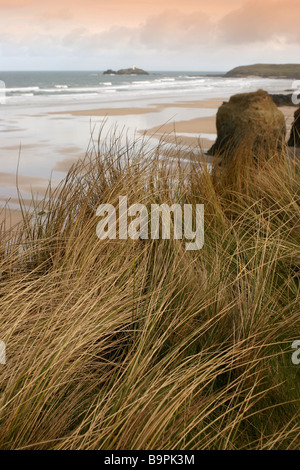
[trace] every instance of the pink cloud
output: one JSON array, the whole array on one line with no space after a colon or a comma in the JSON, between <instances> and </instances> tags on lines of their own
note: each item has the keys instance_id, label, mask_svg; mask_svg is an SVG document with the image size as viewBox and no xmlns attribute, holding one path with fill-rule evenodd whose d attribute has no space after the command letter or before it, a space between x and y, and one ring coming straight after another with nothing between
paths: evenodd
<instances>
[{"instance_id":1,"label":"pink cloud","mask_svg":"<svg viewBox=\"0 0 300 470\"><path fill-rule=\"evenodd\" d=\"M266 41L274 41L295 43L300 41L300 31L299 27L300 9L300 4L299 0L253 0L246 2L242 7L231 12L222 18L219 23L220 38L229 43L235 44L246 43L254 43Z\"/></svg>"},{"instance_id":2,"label":"pink cloud","mask_svg":"<svg viewBox=\"0 0 300 470\"><path fill-rule=\"evenodd\" d=\"M178 10L167 10L157 15L152 16L139 28L139 36L141 43L148 47L160 50L163 49L182 49L188 46L200 46L210 41L214 30L214 26L207 15L201 11L197 11L192 13L184 13Z\"/></svg>"}]
</instances>

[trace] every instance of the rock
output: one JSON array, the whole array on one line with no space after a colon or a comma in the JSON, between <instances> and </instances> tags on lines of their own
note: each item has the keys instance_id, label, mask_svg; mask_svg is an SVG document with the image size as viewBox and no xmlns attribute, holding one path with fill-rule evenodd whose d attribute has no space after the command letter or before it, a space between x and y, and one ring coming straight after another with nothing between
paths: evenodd
<instances>
[{"instance_id":1,"label":"rock","mask_svg":"<svg viewBox=\"0 0 300 470\"><path fill-rule=\"evenodd\" d=\"M109 69L102 73L105 75L148 75L150 74L142 69L141 69L134 67L126 69L121 69L117 71L116 71Z\"/></svg>"},{"instance_id":2,"label":"rock","mask_svg":"<svg viewBox=\"0 0 300 470\"><path fill-rule=\"evenodd\" d=\"M297 109L294 115L294 121L292 126L290 138L288 142L288 146L291 146L300 147L300 108Z\"/></svg>"},{"instance_id":3,"label":"rock","mask_svg":"<svg viewBox=\"0 0 300 470\"><path fill-rule=\"evenodd\" d=\"M216 121L217 129L217 139L215 143L208 152L209 155L221 154L231 148L235 148L241 145L247 145L250 149L254 151L263 147L268 150L272 148L276 149L281 148L285 140L286 130L285 118L282 112L278 109L270 96L266 91L258 90L257 92L233 95L228 102L225 102L218 110Z\"/></svg>"},{"instance_id":4,"label":"rock","mask_svg":"<svg viewBox=\"0 0 300 470\"><path fill-rule=\"evenodd\" d=\"M132 68L126 69L122 69L118 71L118 74L121 75L149 75L148 72L144 71L143 69L139 69L139 68L134 67Z\"/></svg>"},{"instance_id":5,"label":"rock","mask_svg":"<svg viewBox=\"0 0 300 470\"><path fill-rule=\"evenodd\" d=\"M270 95L274 102L278 107L283 106L292 106L296 107L297 105L293 103L292 96L293 98L293 94L291 93L289 94L272 94Z\"/></svg>"},{"instance_id":6,"label":"rock","mask_svg":"<svg viewBox=\"0 0 300 470\"><path fill-rule=\"evenodd\" d=\"M104 72L102 73L105 75L116 75L117 73L117 72L111 69L109 69Z\"/></svg>"}]
</instances>

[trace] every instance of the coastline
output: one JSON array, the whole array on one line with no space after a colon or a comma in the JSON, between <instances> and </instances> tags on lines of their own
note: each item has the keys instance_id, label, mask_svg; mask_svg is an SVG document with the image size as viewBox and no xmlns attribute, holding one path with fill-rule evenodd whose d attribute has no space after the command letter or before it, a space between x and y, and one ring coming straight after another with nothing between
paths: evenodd
<instances>
[{"instance_id":1,"label":"coastline","mask_svg":"<svg viewBox=\"0 0 300 470\"><path fill-rule=\"evenodd\" d=\"M181 147L185 153L188 160L194 157L190 150L201 148L205 153L211 146L216 139L216 114L219 107L228 97L215 97L201 100L197 99L184 99L180 100L176 97L162 100L156 94L150 99L146 99L127 101L114 101L107 107L107 102L99 104L95 103L93 108L88 104L81 103L75 110L73 106L64 106L55 110L45 108L38 114L34 108L31 114L20 114L23 121L24 127L18 126L15 119L9 119L0 130L6 141L1 150L8 158L1 173L0 207L6 206L7 200L12 210L16 211L18 206L15 187L17 162L20 149L15 136L26 135L21 144L21 153L19 175L19 187L24 198L29 201L33 192L38 198L42 198L45 193L50 175L52 187L55 188L63 178L73 164L83 157L87 148L92 128L96 139L98 130L104 125L104 134L116 125L121 130L123 126L131 139L145 134L155 146L159 141L167 145ZM29 134L27 139L25 128L34 125L45 134L45 127L49 128L56 138L51 139L51 135L39 141ZM278 108L285 114L288 135L293 120L294 108L287 106ZM207 157L207 162L212 164L212 159ZM31 171L36 160L41 166L36 165ZM0 221L4 219L0 214Z\"/></svg>"},{"instance_id":2,"label":"coastline","mask_svg":"<svg viewBox=\"0 0 300 470\"><path fill-rule=\"evenodd\" d=\"M187 123L182 132L195 134L190 137L182 135L183 145L195 145L198 138L194 136L202 129L189 123L190 118L199 119L204 133L215 133L213 122L218 108L224 100L223 98L180 100L176 97L163 100L154 94L153 98L128 101L113 101L108 108L107 101L101 105L95 103L92 109L90 103L68 106L60 106L55 110L50 107L26 109L20 108L17 115L14 108L7 108L7 120L0 126L0 134L2 138L1 154L5 156L1 170L0 204L2 208L9 199L13 209L17 208L15 201L17 196L16 191L16 174L19 158L19 186L24 198L29 200L31 191L42 197L50 177L54 188L61 181L71 166L84 156L88 146L92 130L96 142L100 129L104 126L103 136L116 126L120 134L124 128L129 137L133 139L156 128L167 125L173 126L179 123ZM205 139L205 150L212 143ZM153 145L157 144L157 136L153 136ZM214 140L214 134L210 140Z\"/></svg>"}]
</instances>

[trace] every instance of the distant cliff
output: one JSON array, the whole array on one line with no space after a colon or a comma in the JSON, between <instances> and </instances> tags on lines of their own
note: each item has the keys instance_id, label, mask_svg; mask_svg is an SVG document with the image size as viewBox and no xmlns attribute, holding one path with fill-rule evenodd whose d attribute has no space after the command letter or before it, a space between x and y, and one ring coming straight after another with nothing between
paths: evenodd
<instances>
[{"instance_id":1,"label":"distant cliff","mask_svg":"<svg viewBox=\"0 0 300 470\"><path fill-rule=\"evenodd\" d=\"M237 67L229 71L225 76L230 77L236 77L257 76L267 78L276 77L274 78L295 79L300 79L300 64L254 64L256 65L243 66Z\"/></svg>"},{"instance_id":2,"label":"distant cliff","mask_svg":"<svg viewBox=\"0 0 300 470\"><path fill-rule=\"evenodd\" d=\"M142 69L138 69L140 68L132 67L134 68L121 69L117 71L116 71L109 69L104 72L103 73L103 74L108 75L149 75L148 72L147 72Z\"/></svg>"}]
</instances>

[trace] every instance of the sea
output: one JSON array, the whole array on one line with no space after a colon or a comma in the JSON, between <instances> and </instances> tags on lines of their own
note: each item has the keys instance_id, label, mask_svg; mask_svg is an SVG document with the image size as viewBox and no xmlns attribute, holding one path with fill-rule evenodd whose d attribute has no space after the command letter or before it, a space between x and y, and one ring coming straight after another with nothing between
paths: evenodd
<instances>
[{"instance_id":1,"label":"sea","mask_svg":"<svg viewBox=\"0 0 300 470\"><path fill-rule=\"evenodd\" d=\"M144 98L154 96L162 96L188 97L194 95L200 99L224 96L228 96L235 93L263 88L272 93L293 86L290 80L264 79L255 77L237 78L226 77L223 72L211 72L207 71L197 72L182 71L176 72L160 71L152 72L147 75L107 75L100 71L20 71L16 72L0 71L0 88L2 95L5 94L7 105L26 104L32 105L52 103L56 104L69 102L95 101L99 99L104 102L108 102L112 100L124 100Z\"/></svg>"},{"instance_id":2,"label":"sea","mask_svg":"<svg viewBox=\"0 0 300 470\"><path fill-rule=\"evenodd\" d=\"M237 78L226 77L223 72L195 71L154 71L146 75L107 75L100 71L0 71L0 209L10 200L10 207L17 207L16 173L18 172L20 190L24 199L31 199L31 191L42 197L50 177L54 185L58 184L73 163L83 157L93 138L97 141L101 129L105 126L105 131L111 129L125 129L124 139L133 138L146 130L167 123L173 123L216 115L217 108L188 106L189 102L206 100L212 98L227 98L236 93L255 91L261 88L273 93L288 91L292 86L291 80L265 79L255 77ZM100 116L95 109L125 108L125 113L117 112ZM197 135L188 134L188 136L209 140L213 144L216 134L202 134L200 129ZM86 114L76 115L76 111L85 111ZM153 145L157 146L157 139L153 137ZM135 112L126 112L133 107ZM143 112L139 112L139 108L143 108Z\"/></svg>"}]
</instances>

